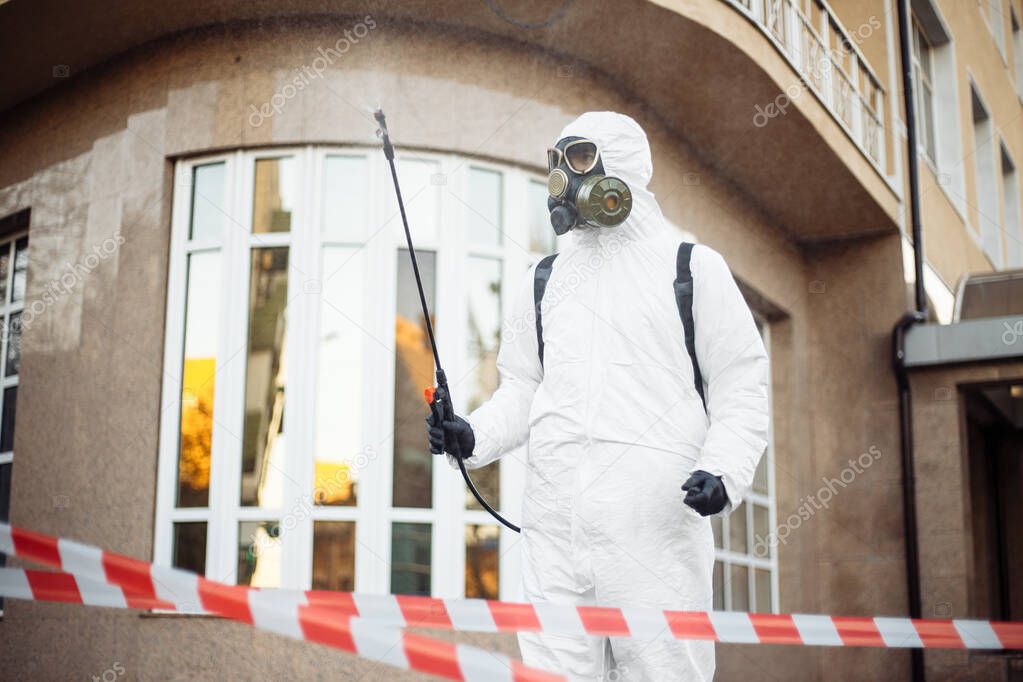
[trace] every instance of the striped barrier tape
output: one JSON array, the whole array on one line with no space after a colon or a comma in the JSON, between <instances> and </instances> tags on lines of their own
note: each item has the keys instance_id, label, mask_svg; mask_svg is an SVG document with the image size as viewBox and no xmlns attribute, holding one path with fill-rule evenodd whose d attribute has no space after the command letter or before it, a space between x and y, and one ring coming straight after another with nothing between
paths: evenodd
<instances>
[{"instance_id":1,"label":"striped barrier tape","mask_svg":"<svg viewBox=\"0 0 1023 682\"><path fill-rule=\"evenodd\" d=\"M100 583L92 588L100 590L122 589L124 604L130 607L140 594L160 602L156 607L189 611L210 610L206 602L217 600L219 592L248 596L245 604L236 605L237 619L252 622L254 613L273 604L297 606L335 618L347 617L387 626L410 626L484 632L542 632L551 634L632 637L643 639L700 639L728 643L963 649L1023 649L1023 623L957 619L951 620L880 617L844 617L823 615L677 611L630 607L575 606L546 603L527 604L479 600L449 599L396 595L365 595L341 592L268 590L222 585L180 570L156 566L70 541L0 525L0 551L15 554ZM80 595L84 604L103 599L101 593ZM188 575L189 586L173 589L182 582L178 574ZM150 602L138 607L154 608Z\"/></svg>"},{"instance_id":2,"label":"striped barrier tape","mask_svg":"<svg viewBox=\"0 0 1023 682\"><path fill-rule=\"evenodd\" d=\"M87 545L0 524L0 553L58 568L61 572L38 571L12 568L0 570L0 597L79 603L88 605L210 613L299 640L314 642L399 668L421 672L460 682L564 682L564 677L524 665L519 661L474 647L447 642L420 635L304 599L302 593L256 589L219 583L180 569L157 566Z\"/></svg>"}]
</instances>

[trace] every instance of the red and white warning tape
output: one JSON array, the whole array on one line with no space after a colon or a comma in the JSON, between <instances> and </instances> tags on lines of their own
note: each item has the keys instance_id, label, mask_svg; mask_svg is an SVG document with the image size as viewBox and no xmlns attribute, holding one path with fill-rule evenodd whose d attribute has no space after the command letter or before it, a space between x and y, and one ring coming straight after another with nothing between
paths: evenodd
<instances>
[{"instance_id":1,"label":"red and white warning tape","mask_svg":"<svg viewBox=\"0 0 1023 682\"><path fill-rule=\"evenodd\" d=\"M214 582L183 570L157 566L79 543L0 524L0 552L63 570L63 573L4 568L0 582L0 596L21 599L73 602L99 606L208 612L296 639L315 642L385 664L464 682L564 682L564 677L527 666L505 656L469 646L442 641L412 633L304 598L302 593L273 590L266 591Z\"/></svg>"},{"instance_id":2,"label":"red and white warning tape","mask_svg":"<svg viewBox=\"0 0 1023 682\"><path fill-rule=\"evenodd\" d=\"M86 545L0 524L0 551L61 569L65 574L11 569L0 571L0 596L44 600L71 601L95 605L211 612L300 639L333 643L343 637L348 651L379 653L380 641L362 646L353 636L361 628L385 628L392 646L399 628L407 626L486 632L541 632L553 634L647 638L700 639L732 643L915 648L1023 649L1023 623L957 619L951 620L725 612L689 612L630 607L573 606L545 603L527 604L492 601L314 591L262 590L220 584L181 570L153 565ZM419 637L412 641L423 650L410 655L405 641L405 659L388 662L437 674L438 663L428 670L412 661L428 651L447 661L449 679L477 679L454 676L463 658L483 667L480 651ZM527 669L519 663L500 662L507 679L561 679ZM333 629L320 635L319 628Z\"/></svg>"}]
</instances>

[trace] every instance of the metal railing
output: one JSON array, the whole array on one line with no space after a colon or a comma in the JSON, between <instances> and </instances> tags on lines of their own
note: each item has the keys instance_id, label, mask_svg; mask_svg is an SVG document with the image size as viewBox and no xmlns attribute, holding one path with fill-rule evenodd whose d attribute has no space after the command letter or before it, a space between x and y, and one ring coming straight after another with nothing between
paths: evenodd
<instances>
[{"instance_id":1,"label":"metal railing","mask_svg":"<svg viewBox=\"0 0 1023 682\"><path fill-rule=\"evenodd\" d=\"M723 0L750 18L772 41L800 76L802 81L820 100L872 163L884 174L884 90L856 43L881 28L880 19L872 17L852 35L847 31L824 0Z\"/></svg>"}]
</instances>

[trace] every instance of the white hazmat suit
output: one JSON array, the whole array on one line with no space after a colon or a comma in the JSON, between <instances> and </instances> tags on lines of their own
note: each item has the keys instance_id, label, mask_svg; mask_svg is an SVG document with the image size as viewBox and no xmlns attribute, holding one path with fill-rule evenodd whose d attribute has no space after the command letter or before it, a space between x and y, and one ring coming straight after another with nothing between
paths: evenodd
<instances>
[{"instance_id":1,"label":"white hazmat suit","mask_svg":"<svg viewBox=\"0 0 1023 682\"><path fill-rule=\"evenodd\" d=\"M542 306L544 361L540 364L533 312L533 272L523 278L497 360L502 382L490 400L467 416L477 442L467 467L482 467L528 440L528 465L522 515L524 590L527 601L708 610L712 607L713 542L710 521L683 504L682 484L695 469L722 477L732 510L748 491L768 437L767 355L753 318L722 257L703 245L693 249L695 345L706 387L707 411L696 392L673 288L680 234L667 224L653 195L646 189L653 171L646 134L631 117L608 112L590 112L568 125L559 137L578 136L597 142L606 173L624 180L634 195L630 218L615 228L577 228L555 261ZM712 642L586 638L525 633L519 637L524 662L582 680L711 680L715 666Z\"/></svg>"}]
</instances>

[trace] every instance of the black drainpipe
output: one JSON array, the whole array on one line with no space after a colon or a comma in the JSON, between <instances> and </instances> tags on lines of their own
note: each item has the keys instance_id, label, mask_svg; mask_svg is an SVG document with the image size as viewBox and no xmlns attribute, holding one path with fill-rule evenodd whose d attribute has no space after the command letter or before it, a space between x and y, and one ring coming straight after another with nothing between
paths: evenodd
<instances>
[{"instance_id":1,"label":"black drainpipe","mask_svg":"<svg viewBox=\"0 0 1023 682\"><path fill-rule=\"evenodd\" d=\"M908 8L909 0L895 0L898 6L898 25L908 149L909 201L915 277L915 309L908 312L896 323L892 333L892 361L899 394L900 442L902 461L904 527L906 558L906 575L910 618L922 618L913 446L912 400L909 380L905 364L904 336L913 325L925 321L927 317L927 304L923 281L923 249L921 228L916 118L912 72L910 33L912 29ZM912 675L913 682L922 682L925 678L923 653L922 649L912 649L911 653Z\"/></svg>"}]
</instances>

